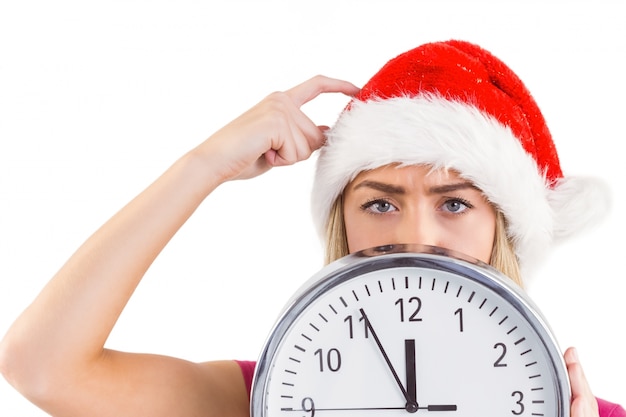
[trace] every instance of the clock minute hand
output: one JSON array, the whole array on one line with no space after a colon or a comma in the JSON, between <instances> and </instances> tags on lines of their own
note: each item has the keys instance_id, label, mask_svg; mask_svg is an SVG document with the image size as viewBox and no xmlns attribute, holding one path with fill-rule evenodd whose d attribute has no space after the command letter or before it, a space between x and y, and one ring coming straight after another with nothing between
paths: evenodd
<instances>
[{"instance_id":1,"label":"clock minute hand","mask_svg":"<svg viewBox=\"0 0 626 417\"><path fill-rule=\"evenodd\" d=\"M374 329L363 308L361 308L360 311L367 327L371 333L379 349L385 360L387 365L403 395L407 402L405 407L407 411L412 412L417 411L417 404L414 399L412 400L409 396L389 358L378 337Z\"/></svg>"}]
</instances>

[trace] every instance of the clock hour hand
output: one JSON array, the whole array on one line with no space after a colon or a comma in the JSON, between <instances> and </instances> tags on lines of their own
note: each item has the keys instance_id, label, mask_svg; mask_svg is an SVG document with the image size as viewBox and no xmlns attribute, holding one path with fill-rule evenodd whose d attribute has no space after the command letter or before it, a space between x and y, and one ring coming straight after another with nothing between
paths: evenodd
<instances>
[{"instance_id":1,"label":"clock hour hand","mask_svg":"<svg viewBox=\"0 0 626 417\"><path fill-rule=\"evenodd\" d=\"M405 364L406 374L407 408L409 405L409 403L417 405L416 380L416 367L415 344L415 339L405 339Z\"/></svg>"},{"instance_id":2,"label":"clock hour hand","mask_svg":"<svg viewBox=\"0 0 626 417\"><path fill-rule=\"evenodd\" d=\"M392 374L406 401L405 409L412 414L418 410L418 406L415 398L411 398L407 391L403 385L385 350L382 345L378 336L373 328L371 323L366 314L363 308L361 308L360 311L367 327L374 339L388 367Z\"/></svg>"}]
</instances>

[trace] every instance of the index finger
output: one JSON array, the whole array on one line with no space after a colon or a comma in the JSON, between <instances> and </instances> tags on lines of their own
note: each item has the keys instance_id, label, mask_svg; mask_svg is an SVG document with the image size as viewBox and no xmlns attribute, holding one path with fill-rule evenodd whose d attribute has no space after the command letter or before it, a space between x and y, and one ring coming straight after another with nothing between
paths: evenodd
<instances>
[{"instance_id":1,"label":"index finger","mask_svg":"<svg viewBox=\"0 0 626 417\"><path fill-rule=\"evenodd\" d=\"M328 77L320 75L318 75L286 91L286 93L295 103L299 107L323 93L341 93L350 96L356 95L360 90L357 86L347 81Z\"/></svg>"}]
</instances>

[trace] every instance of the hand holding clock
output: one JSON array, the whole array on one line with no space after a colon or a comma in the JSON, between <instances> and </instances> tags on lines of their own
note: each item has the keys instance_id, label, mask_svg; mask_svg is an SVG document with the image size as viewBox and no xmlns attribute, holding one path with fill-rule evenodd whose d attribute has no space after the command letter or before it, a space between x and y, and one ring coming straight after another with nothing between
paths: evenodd
<instances>
[{"instance_id":1,"label":"hand holding clock","mask_svg":"<svg viewBox=\"0 0 626 417\"><path fill-rule=\"evenodd\" d=\"M598 405L597 401L591 390L584 373L575 348L570 348L565 351L564 356L566 363L570 380L572 393L570 417L595 417L599 416Z\"/></svg>"}]
</instances>

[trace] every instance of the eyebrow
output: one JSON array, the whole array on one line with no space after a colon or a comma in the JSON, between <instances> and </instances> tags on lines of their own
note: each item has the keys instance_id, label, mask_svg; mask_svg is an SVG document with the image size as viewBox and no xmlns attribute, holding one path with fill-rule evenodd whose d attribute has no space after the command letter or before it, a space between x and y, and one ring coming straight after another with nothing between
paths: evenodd
<instances>
[{"instance_id":1,"label":"eyebrow","mask_svg":"<svg viewBox=\"0 0 626 417\"><path fill-rule=\"evenodd\" d=\"M401 195L407 193L404 187L376 181L369 180L365 180L354 186L354 190L365 187L390 194L397 194ZM463 182L433 186L428 189L428 194L443 194L470 188L480 191L475 185L470 182L465 181Z\"/></svg>"},{"instance_id":2,"label":"eyebrow","mask_svg":"<svg viewBox=\"0 0 626 417\"><path fill-rule=\"evenodd\" d=\"M355 185L353 189L355 190L366 187L369 188L386 193L393 194L405 194L406 192L405 187L397 186L392 184L379 182L377 181L365 180Z\"/></svg>"},{"instance_id":3,"label":"eyebrow","mask_svg":"<svg viewBox=\"0 0 626 417\"><path fill-rule=\"evenodd\" d=\"M442 194L456 191L466 189L473 189L480 192L480 189L470 182L465 181L465 182L456 183L452 184L446 184L429 188L429 193L436 194Z\"/></svg>"}]
</instances>

